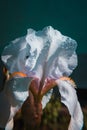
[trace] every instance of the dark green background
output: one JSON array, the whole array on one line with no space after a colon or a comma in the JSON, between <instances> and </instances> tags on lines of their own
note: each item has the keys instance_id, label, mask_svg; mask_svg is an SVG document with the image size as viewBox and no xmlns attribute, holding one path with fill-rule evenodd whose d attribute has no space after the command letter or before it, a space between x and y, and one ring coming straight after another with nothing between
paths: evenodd
<instances>
[{"instance_id":1,"label":"dark green background","mask_svg":"<svg viewBox=\"0 0 87 130\"><path fill-rule=\"evenodd\" d=\"M87 0L0 0L0 55L5 45L9 43L9 41L10 41L18 37L22 36L26 34L28 28L32 28L36 30L39 30L46 26L50 25L62 32L62 34L67 35L73 38L77 41L78 44L77 53L79 57L78 58L78 66L75 70L72 76L75 81L80 88L87 88L87 69L86 65L87 53Z\"/></svg>"},{"instance_id":2,"label":"dark green background","mask_svg":"<svg viewBox=\"0 0 87 130\"><path fill-rule=\"evenodd\" d=\"M0 0L0 55L2 51L4 46L10 41L18 37L22 36L26 34L27 28L32 28L36 30L39 30L46 26L50 25L62 32L65 35L67 35L73 38L78 42L78 46L77 51L78 54L87 53L87 2L86 2L87 0Z\"/></svg>"}]
</instances>

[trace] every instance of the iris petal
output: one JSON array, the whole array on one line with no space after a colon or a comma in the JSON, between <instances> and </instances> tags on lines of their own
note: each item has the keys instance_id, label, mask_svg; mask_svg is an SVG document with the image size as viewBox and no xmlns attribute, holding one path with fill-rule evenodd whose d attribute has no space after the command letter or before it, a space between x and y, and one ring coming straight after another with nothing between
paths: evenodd
<instances>
[{"instance_id":1,"label":"iris petal","mask_svg":"<svg viewBox=\"0 0 87 130\"><path fill-rule=\"evenodd\" d=\"M56 81L57 85L58 84L59 91L61 95L61 102L65 104L68 109L71 116L71 119L68 130L81 130L83 126L83 115L80 104L79 103L76 93L75 89L74 89L73 85L66 81L60 80L61 79L57 80Z\"/></svg>"},{"instance_id":2,"label":"iris petal","mask_svg":"<svg viewBox=\"0 0 87 130\"><path fill-rule=\"evenodd\" d=\"M40 79L44 76L44 80L49 77L54 78L58 78L64 75L70 75L77 65L77 56L75 52L77 45L76 41L72 39L69 37L63 35L58 31L54 29L50 26L47 27L46 27L41 31L31 31L31 29L29 29L27 35L23 37L21 37L11 42L10 43L10 44L5 47L1 56L2 60L6 66L10 73L18 72L18 71L22 72L26 74L30 77L37 77Z\"/></svg>"},{"instance_id":3,"label":"iris petal","mask_svg":"<svg viewBox=\"0 0 87 130\"><path fill-rule=\"evenodd\" d=\"M26 77L24 78L13 78L6 82L4 90L0 93L0 127L2 127L2 128L6 127L6 130L11 130L13 125L12 124L12 119L16 113L21 107L24 102L28 96L29 85L32 79L33 78Z\"/></svg>"}]
</instances>

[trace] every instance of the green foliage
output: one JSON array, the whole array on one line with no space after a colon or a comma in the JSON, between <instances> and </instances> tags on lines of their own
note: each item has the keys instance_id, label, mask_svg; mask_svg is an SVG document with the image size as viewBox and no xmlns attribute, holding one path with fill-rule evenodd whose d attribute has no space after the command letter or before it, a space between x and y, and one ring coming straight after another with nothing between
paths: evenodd
<instances>
[{"instance_id":1,"label":"green foliage","mask_svg":"<svg viewBox=\"0 0 87 130\"><path fill-rule=\"evenodd\" d=\"M68 126L70 121L70 116L68 111L66 107L62 104L61 105L60 99L56 99L56 101L54 96L53 95L50 101L47 105L43 112L42 121L41 125L40 130L68 130ZM82 108L82 109L84 116L84 123L83 130L87 130L87 106L85 107Z\"/></svg>"},{"instance_id":2,"label":"green foliage","mask_svg":"<svg viewBox=\"0 0 87 130\"><path fill-rule=\"evenodd\" d=\"M48 129L53 130L59 130L57 129L61 130L65 130L63 129L67 130L69 121L69 116L68 111L64 106L64 110L67 110L65 111L61 111L62 109L62 104L60 103L60 99L56 99L56 101L54 96L53 95L50 101L47 105L43 112L42 120L41 129L44 130L43 127L44 129L44 125L46 130L47 127L47 130L50 130Z\"/></svg>"},{"instance_id":3,"label":"green foliage","mask_svg":"<svg viewBox=\"0 0 87 130\"><path fill-rule=\"evenodd\" d=\"M47 105L43 112L43 122L44 124L48 124L48 122L55 123L57 122L57 119L59 115L59 110L61 109L61 105L59 101L58 100L60 99L56 100L55 101L54 97L53 95L50 101Z\"/></svg>"}]
</instances>

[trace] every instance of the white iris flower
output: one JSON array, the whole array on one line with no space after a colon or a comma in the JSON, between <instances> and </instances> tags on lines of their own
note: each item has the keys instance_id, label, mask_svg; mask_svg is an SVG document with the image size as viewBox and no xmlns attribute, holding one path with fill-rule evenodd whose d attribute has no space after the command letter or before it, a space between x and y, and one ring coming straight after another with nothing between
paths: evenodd
<instances>
[{"instance_id":1,"label":"white iris flower","mask_svg":"<svg viewBox=\"0 0 87 130\"><path fill-rule=\"evenodd\" d=\"M17 111L19 110L26 99L29 93L28 94L29 87L33 79L37 78L38 80L42 82L42 86L37 86L39 87L43 90L43 95L42 102L43 108L45 107L47 103L50 99L52 92L52 88L56 85L58 85L59 90L61 97L61 102L65 104L68 109L71 116L71 119L68 130L81 130L83 125L83 116L82 112L76 93L74 86L74 84L68 80L68 78L64 79L60 77L69 76L77 66L77 56L75 51L76 51L77 44L75 40L74 40L69 37L63 35L58 31L54 29L50 26L47 26L49 27L45 27L42 31L36 31L32 29L28 29L28 32L26 36L17 39L13 41L8 45L4 48L1 58L4 63L10 74L12 74L16 72L21 72L27 75L26 76L26 77L15 76L9 79L5 84L3 91L0 92L0 127L4 128L7 130L12 130L13 126L13 118ZM48 83L48 87L46 92L44 88ZM54 83L49 85L49 81L51 81L52 79ZM50 90L50 92L47 91Z\"/></svg>"}]
</instances>

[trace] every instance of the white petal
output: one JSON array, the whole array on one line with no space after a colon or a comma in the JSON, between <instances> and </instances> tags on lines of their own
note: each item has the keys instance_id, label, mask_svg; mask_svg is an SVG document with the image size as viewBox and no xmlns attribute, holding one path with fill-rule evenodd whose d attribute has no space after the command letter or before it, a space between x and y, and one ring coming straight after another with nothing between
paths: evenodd
<instances>
[{"instance_id":1,"label":"white petal","mask_svg":"<svg viewBox=\"0 0 87 130\"><path fill-rule=\"evenodd\" d=\"M29 86L32 79L33 78L26 77L24 78L13 78L8 81L5 86L5 92L7 95L12 106L18 106L19 104L19 108L21 106L26 99L28 95Z\"/></svg>"},{"instance_id":2,"label":"white petal","mask_svg":"<svg viewBox=\"0 0 87 130\"><path fill-rule=\"evenodd\" d=\"M28 95L29 85L32 79L33 78L26 77L24 78L13 78L8 81L5 85L5 86L4 90L0 93L0 126L3 128L7 126L6 130L8 130L11 125L12 127L12 121L10 124L10 120L12 120L12 119L18 110L19 110L23 103L26 99Z\"/></svg>"},{"instance_id":3,"label":"white petal","mask_svg":"<svg viewBox=\"0 0 87 130\"><path fill-rule=\"evenodd\" d=\"M6 66L6 68L11 72L9 73L13 73L15 70L16 72L18 71L25 70L23 69L24 65L25 61L24 63L25 58L24 60L25 57L23 56L25 56L27 52L25 51L26 47L26 43L27 45L25 38L26 37L21 37L17 39L15 39L15 40L10 42L10 44L5 47L1 57L2 60Z\"/></svg>"},{"instance_id":4,"label":"white petal","mask_svg":"<svg viewBox=\"0 0 87 130\"><path fill-rule=\"evenodd\" d=\"M44 109L49 101L52 95L53 90L51 89L50 91L43 96L42 101L42 109Z\"/></svg>"},{"instance_id":5,"label":"white petal","mask_svg":"<svg viewBox=\"0 0 87 130\"><path fill-rule=\"evenodd\" d=\"M67 107L71 116L71 119L68 130L81 130L83 126L83 115L80 104L79 103L76 93L75 89L74 89L73 85L66 81L60 80L56 80L56 82L58 85L59 91L61 95L61 102L65 104Z\"/></svg>"},{"instance_id":6,"label":"white petal","mask_svg":"<svg viewBox=\"0 0 87 130\"><path fill-rule=\"evenodd\" d=\"M5 55L7 56L2 56L2 58L5 64L6 64L8 59L11 58L11 55Z\"/></svg>"},{"instance_id":7,"label":"white petal","mask_svg":"<svg viewBox=\"0 0 87 130\"><path fill-rule=\"evenodd\" d=\"M10 43L10 44L6 46L2 54L2 60L10 72L11 73L19 71L22 71L23 73L27 73L29 76L35 76L41 79L44 74L44 78L46 79L47 77L56 78L60 77L64 75L70 75L77 65L77 56L75 52L77 45L76 41L66 36L62 35L59 31L54 29L50 26L46 27L40 31L36 31L32 29L28 29L28 32L26 36L22 37L11 42ZM10 56L12 57L9 57Z\"/></svg>"},{"instance_id":8,"label":"white petal","mask_svg":"<svg viewBox=\"0 0 87 130\"><path fill-rule=\"evenodd\" d=\"M13 117L9 122L8 120L7 126L6 124L5 130L13 130L13 126L14 122L13 124Z\"/></svg>"}]
</instances>

